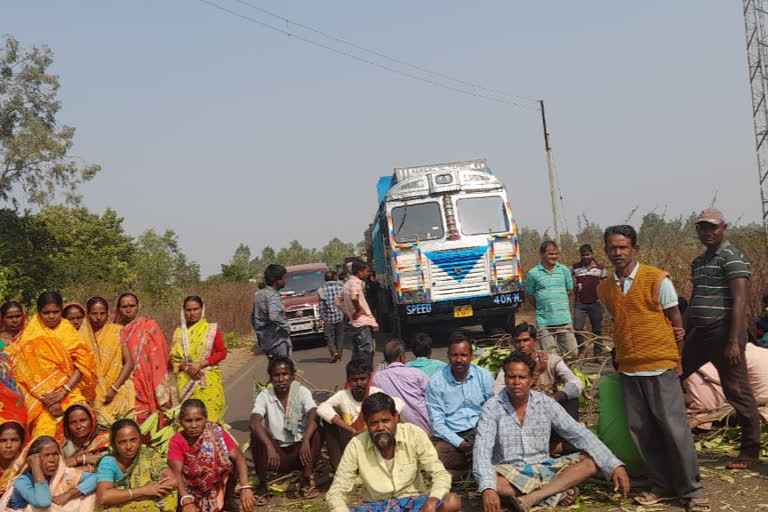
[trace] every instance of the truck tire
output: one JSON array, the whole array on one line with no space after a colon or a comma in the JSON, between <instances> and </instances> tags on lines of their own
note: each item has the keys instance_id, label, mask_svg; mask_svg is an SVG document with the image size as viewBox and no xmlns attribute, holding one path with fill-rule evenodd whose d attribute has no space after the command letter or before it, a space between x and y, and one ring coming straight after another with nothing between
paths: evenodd
<instances>
[{"instance_id":1,"label":"truck tire","mask_svg":"<svg viewBox=\"0 0 768 512\"><path fill-rule=\"evenodd\" d=\"M508 333L512 333L515 326L515 312L511 312L507 314L495 316L487 318L482 324L485 335L494 335Z\"/></svg>"}]
</instances>

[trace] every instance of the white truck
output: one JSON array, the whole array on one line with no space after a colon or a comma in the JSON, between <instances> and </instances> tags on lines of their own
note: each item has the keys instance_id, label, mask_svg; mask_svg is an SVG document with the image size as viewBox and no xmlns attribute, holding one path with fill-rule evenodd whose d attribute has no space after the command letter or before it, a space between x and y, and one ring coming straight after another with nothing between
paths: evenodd
<instances>
[{"instance_id":1,"label":"white truck","mask_svg":"<svg viewBox=\"0 0 768 512\"><path fill-rule=\"evenodd\" d=\"M393 175L381 177L378 184L378 211L366 234L369 262L376 275L379 286L376 309L380 324L406 339L428 326L451 327L481 323L487 332L513 328L515 315L523 300L521 272L517 230L504 184L491 171L484 159L395 169Z\"/></svg>"}]
</instances>

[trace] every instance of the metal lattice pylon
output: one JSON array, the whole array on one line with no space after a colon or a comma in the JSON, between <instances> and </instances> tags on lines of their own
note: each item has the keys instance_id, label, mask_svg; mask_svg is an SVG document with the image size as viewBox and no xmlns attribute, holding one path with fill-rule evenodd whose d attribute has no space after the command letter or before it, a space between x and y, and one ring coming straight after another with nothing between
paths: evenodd
<instances>
[{"instance_id":1,"label":"metal lattice pylon","mask_svg":"<svg viewBox=\"0 0 768 512\"><path fill-rule=\"evenodd\" d=\"M766 21L768 17L768 0L743 0L747 52L753 111L753 117L762 209L762 219L765 232L768 237L768 50L766 36Z\"/></svg>"}]
</instances>

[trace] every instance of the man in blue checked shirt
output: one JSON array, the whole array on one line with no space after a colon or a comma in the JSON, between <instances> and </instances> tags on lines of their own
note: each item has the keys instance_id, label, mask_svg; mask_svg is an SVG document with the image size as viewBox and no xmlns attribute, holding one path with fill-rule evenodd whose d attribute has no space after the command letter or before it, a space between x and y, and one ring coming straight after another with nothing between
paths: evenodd
<instances>
[{"instance_id":1,"label":"man in blue checked shirt","mask_svg":"<svg viewBox=\"0 0 768 512\"><path fill-rule=\"evenodd\" d=\"M592 433L576 421L556 402L542 393L531 391L535 362L526 354L516 350L504 360L506 390L490 398L485 404L478 424L473 457L473 473L482 494L483 512L501 512L501 495L508 501L512 510L524 512L542 502L548 505L570 506L578 494L577 485L600 472L614 482L614 491L621 490L625 499L630 489L630 481L622 462ZM549 452L549 438L552 429L582 452L552 459Z\"/></svg>"},{"instance_id":2,"label":"man in blue checked shirt","mask_svg":"<svg viewBox=\"0 0 768 512\"><path fill-rule=\"evenodd\" d=\"M491 396L494 379L490 371L470 363L473 357L471 344L464 333L457 331L449 336L448 356L449 365L431 376L427 387L426 400L433 436L437 438L436 447L439 458L447 470L456 476L470 467L475 437L475 430L483 405Z\"/></svg>"},{"instance_id":3,"label":"man in blue checked shirt","mask_svg":"<svg viewBox=\"0 0 768 512\"><path fill-rule=\"evenodd\" d=\"M345 324L343 314L336 304L337 298L341 295L342 289L342 284L338 279L338 274L334 271L326 271L324 277L326 283L318 289L319 301L319 311L323 322L324 334L331 358L328 362L332 364L341 359L344 346Z\"/></svg>"}]
</instances>

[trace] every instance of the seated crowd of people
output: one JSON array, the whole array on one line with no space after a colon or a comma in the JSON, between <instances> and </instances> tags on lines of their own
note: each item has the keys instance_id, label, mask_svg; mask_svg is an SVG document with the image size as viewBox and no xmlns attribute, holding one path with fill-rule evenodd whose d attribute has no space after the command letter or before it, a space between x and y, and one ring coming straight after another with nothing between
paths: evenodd
<instances>
[{"instance_id":1,"label":"seated crowd of people","mask_svg":"<svg viewBox=\"0 0 768 512\"><path fill-rule=\"evenodd\" d=\"M626 498L631 487L626 465L605 442L579 422L578 400L585 386L559 354L543 350L534 325L523 322L514 327L510 351L496 375L471 362L477 353L466 333L456 331L447 338L447 363L432 358L432 339L422 334L413 341L414 360L408 362L406 344L395 338L384 344L384 364L373 371L371 357L355 357L347 364L345 387L317 405L311 391L297 380L297 367L291 356L273 355L267 364L270 385L256 395L250 419L250 448L258 484L251 485L245 455L221 424L226 406L219 363L227 355L219 328L205 319L203 300L195 295L183 300L181 320L169 346L155 320L138 315L138 298L129 292L120 296L112 316L106 299L94 296L84 304L64 303L58 292L45 292L38 297L36 314L28 321L20 303L11 301L0 306L0 403L0 510L178 510L185 512L229 510L235 498L244 512L269 503L268 473L300 473L298 496L311 500L321 494L315 483L316 464L325 445L334 477L325 497L330 511L374 512L388 510L452 512L462 510L462 498L452 490L452 482L472 476L482 497L483 512L525 511L537 505L571 506L579 494L578 485L589 477L601 476ZM166 456L146 446L140 425L151 415L166 410L174 403L180 403L179 431L170 439ZM706 512L710 507L700 487L684 492L684 473L671 491L655 488L635 499L644 506L681 496L690 511ZM631 438L651 471L662 471L647 451L628 409L629 426L623 438ZM703 367L684 382L688 406L702 401L698 380L708 370ZM748 360L764 359L763 347L746 348ZM623 379L639 373L625 372L626 353L620 353L617 358ZM362 503L353 504L350 495L357 484L362 484ZM687 471L683 442L679 466Z\"/></svg>"},{"instance_id":2,"label":"seated crowd of people","mask_svg":"<svg viewBox=\"0 0 768 512\"><path fill-rule=\"evenodd\" d=\"M170 346L154 319L138 315L138 298L129 292L121 295L111 316L107 299L92 296L85 304L63 303L60 293L51 291L39 295L35 315L28 319L21 303L9 300L0 306L0 499L0 510L106 511L217 511L225 509L225 497L239 495L240 509L249 512L261 503L251 490L246 460L235 441L220 424L226 406L219 363L227 354L218 325L205 321L202 298L193 295L183 300L180 326L174 332ZM180 403L179 430L169 440L166 456L147 446L140 424L154 415L160 424L166 423L165 413L173 403Z\"/></svg>"}]
</instances>

